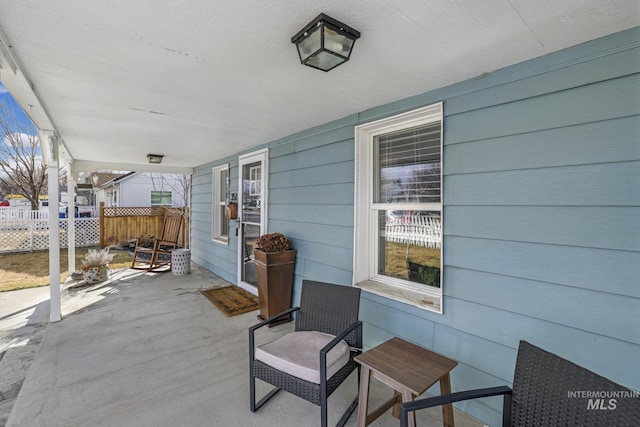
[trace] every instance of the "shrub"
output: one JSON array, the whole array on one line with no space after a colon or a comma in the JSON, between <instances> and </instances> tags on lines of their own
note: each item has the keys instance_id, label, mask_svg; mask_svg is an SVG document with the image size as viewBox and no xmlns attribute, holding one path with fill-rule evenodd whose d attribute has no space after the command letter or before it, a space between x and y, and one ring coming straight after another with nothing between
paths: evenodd
<instances>
[{"instance_id":1,"label":"shrub","mask_svg":"<svg viewBox=\"0 0 640 427\"><path fill-rule=\"evenodd\" d=\"M151 248L154 246L155 240L156 239L154 235L149 234L147 235L143 235L139 237L139 246L146 248Z\"/></svg>"},{"instance_id":2,"label":"shrub","mask_svg":"<svg viewBox=\"0 0 640 427\"><path fill-rule=\"evenodd\" d=\"M82 259L83 269L86 270L92 267L97 267L108 264L113 261L114 255L109 253L109 249L89 249L84 259Z\"/></svg>"}]
</instances>

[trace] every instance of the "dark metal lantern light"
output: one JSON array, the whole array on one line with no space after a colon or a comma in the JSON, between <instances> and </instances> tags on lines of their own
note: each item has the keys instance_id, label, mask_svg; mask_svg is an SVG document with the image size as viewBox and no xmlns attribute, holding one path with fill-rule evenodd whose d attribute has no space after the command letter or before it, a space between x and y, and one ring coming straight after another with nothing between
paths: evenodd
<instances>
[{"instance_id":1,"label":"dark metal lantern light","mask_svg":"<svg viewBox=\"0 0 640 427\"><path fill-rule=\"evenodd\" d=\"M165 155L155 154L147 154L148 162L154 164L159 164L161 163L164 156Z\"/></svg>"},{"instance_id":2,"label":"dark metal lantern light","mask_svg":"<svg viewBox=\"0 0 640 427\"><path fill-rule=\"evenodd\" d=\"M354 29L324 14L321 14L292 37L291 41L296 45L300 58L302 64L325 71L328 71L349 60L350 55L355 41L360 37L360 33Z\"/></svg>"}]
</instances>

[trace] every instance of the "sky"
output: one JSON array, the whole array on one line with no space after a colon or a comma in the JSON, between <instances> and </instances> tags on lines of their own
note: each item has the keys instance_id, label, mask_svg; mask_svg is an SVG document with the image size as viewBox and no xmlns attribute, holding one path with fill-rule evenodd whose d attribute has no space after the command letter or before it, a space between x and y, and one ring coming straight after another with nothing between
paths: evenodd
<instances>
[{"instance_id":1,"label":"sky","mask_svg":"<svg viewBox=\"0 0 640 427\"><path fill-rule=\"evenodd\" d=\"M13 115L13 118L8 118L7 123L16 127L15 129L10 129L10 133L19 133L22 140L26 143L29 141L27 134L38 136L37 129L26 114L0 81L0 104L5 104ZM37 147L36 154L36 158L41 160L40 147ZM1 138L5 137L4 133L0 137Z\"/></svg>"},{"instance_id":2,"label":"sky","mask_svg":"<svg viewBox=\"0 0 640 427\"><path fill-rule=\"evenodd\" d=\"M36 128L28 117L1 82L0 83L0 103L3 103L7 105L9 109L13 112L16 124L20 129L15 129L18 131L24 129L30 129L30 133L37 136L37 130Z\"/></svg>"}]
</instances>

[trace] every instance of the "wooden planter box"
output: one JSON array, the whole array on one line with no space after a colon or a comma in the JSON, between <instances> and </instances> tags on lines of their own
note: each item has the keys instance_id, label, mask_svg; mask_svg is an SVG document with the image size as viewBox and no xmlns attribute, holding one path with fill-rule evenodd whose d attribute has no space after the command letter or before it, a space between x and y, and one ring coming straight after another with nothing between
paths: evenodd
<instances>
[{"instance_id":1,"label":"wooden planter box","mask_svg":"<svg viewBox=\"0 0 640 427\"><path fill-rule=\"evenodd\" d=\"M290 308L291 308L293 281L296 251L292 250L280 253L267 253L254 249L259 303L260 307L260 314L258 317L263 320ZM287 316L282 319L282 322L291 320L291 316Z\"/></svg>"}]
</instances>

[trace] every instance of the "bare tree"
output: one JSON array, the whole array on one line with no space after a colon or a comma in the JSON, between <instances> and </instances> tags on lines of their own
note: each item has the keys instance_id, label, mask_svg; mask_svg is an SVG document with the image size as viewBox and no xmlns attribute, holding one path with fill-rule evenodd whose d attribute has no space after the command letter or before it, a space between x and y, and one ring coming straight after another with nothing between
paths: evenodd
<instances>
[{"instance_id":1,"label":"bare tree","mask_svg":"<svg viewBox=\"0 0 640 427\"><path fill-rule=\"evenodd\" d=\"M39 197L47 189L47 171L39 151L39 140L37 135L33 134L33 128L29 128L25 125L18 122L12 112L5 103L0 103L0 183L9 188L14 192L23 196L30 201L32 210L38 210L39 204Z\"/></svg>"},{"instance_id":2,"label":"bare tree","mask_svg":"<svg viewBox=\"0 0 640 427\"><path fill-rule=\"evenodd\" d=\"M186 174L154 174L149 174L154 190L160 191L169 190L178 195L184 206L172 207L167 207L168 210L179 213L184 217L185 225L185 240L188 247L190 240L189 231L190 233L190 220L189 197L191 189L191 176ZM176 204L175 203L172 199L172 204Z\"/></svg>"}]
</instances>

